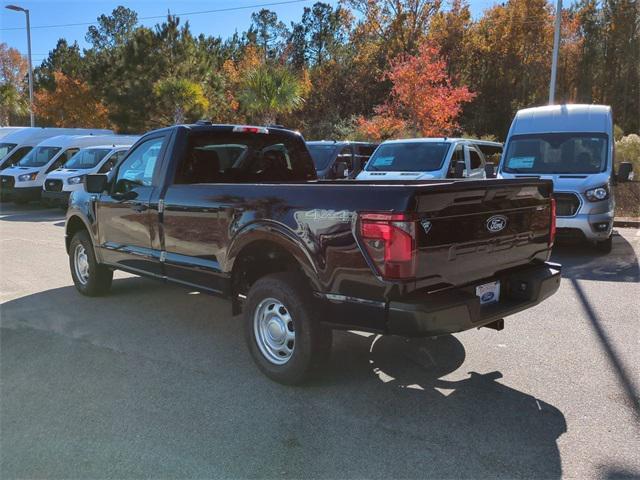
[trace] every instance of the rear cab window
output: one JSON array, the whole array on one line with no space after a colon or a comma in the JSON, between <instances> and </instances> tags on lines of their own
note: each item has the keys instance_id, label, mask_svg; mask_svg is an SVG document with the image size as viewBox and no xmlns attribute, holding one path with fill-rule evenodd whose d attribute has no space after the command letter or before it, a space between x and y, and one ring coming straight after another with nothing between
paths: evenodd
<instances>
[{"instance_id":1,"label":"rear cab window","mask_svg":"<svg viewBox=\"0 0 640 480\"><path fill-rule=\"evenodd\" d=\"M224 183L247 183L301 181L315 179L315 171L313 162L302 139L270 130L268 134L214 130L192 132L189 137L189 144L186 152L176 168L174 184Z\"/></svg>"},{"instance_id":2,"label":"rear cab window","mask_svg":"<svg viewBox=\"0 0 640 480\"><path fill-rule=\"evenodd\" d=\"M399 142L380 145L370 159L365 169L367 171L385 171L392 172L415 171L436 171L441 168L445 159L450 146L450 142Z\"/></svg>"}]
</instances>

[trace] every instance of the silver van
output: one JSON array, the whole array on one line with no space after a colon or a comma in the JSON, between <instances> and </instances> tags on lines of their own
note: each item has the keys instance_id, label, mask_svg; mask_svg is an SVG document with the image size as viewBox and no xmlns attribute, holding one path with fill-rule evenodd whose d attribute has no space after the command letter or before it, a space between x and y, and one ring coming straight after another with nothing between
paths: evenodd
<instances>
[{"instance_id":1,"label":"silver van","mask_svg":"<svg viewBox=\"0 0 640 480\"><path fill-rule=\"evenodd\" d=\"M611 250L615 203L612 186L614 180L613 167L614 144L612 115L610 106L596 105L554 105L524 109L517 112L509 131L498 173L499 178L533 177L552 180L554 185L554 196L556 200L558 236L576 237L593 242L600 251L607 252Z\"/></svg>"}]
</instances>

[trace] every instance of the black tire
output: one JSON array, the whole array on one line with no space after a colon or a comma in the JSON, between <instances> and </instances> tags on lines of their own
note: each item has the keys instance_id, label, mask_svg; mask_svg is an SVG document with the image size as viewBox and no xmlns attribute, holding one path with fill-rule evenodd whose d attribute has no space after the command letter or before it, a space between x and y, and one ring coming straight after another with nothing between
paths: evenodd
<instances>
[{"instance_id":1,"label":"black tire","mask_svg":"<svg viewBox=\"0 0 640 480\"><path fill-rule=\"evenodd\" d=\"M600 252L606 254L610 253L612 250L612 235L605 240L596 242L596 249Z\"/></svg>"},{"instance_id":2,"label":"black tire","mask_svg":"<svg viewBox=\"0 0 640 480\"><path fill-rule=\"evenodd\" d=\"M300 384L309 379L316 368L326 361L330 353L333 332L320 324L317 300L313 297L306 281L300 275L289 273L277 273L260 278L250 289L244 307L244 319L245 339L252 358L263 373L271 379L279 383L290 385ZM260 339L260 321L254 321L254 317L263 318L269 315L269 308L279 305L271 300L277 301L285 309L285 318L289 319L287 331L283 331L283 335L294 334L292 351L283 364L273 363L284 359L269 357L269 346L267 341ZM277 317L275 329L279 328L280 315L274 313L271 318ZM259 312L266 312L261 316Z\"/></svg>"},{"instance_id":3,"label":"black tire","mask_svg":"<svg viewBox=\"0 0 640 480\"><path fill-rule=\"evenodd\" d=\"M76 288L81 294L88 296L97 296L102 295L108 292L111 286L113 277L113 271L107 267L98 263L96 259L91 239L86 231L80 231L76 233L71 241L69 251L69 258L71 274ZM85 270L75 268L78 261L76 253L80 247L85 254L88 268ZM86 273L85 278L82 278L82 270Z\"/></svg>"}]
</instances>

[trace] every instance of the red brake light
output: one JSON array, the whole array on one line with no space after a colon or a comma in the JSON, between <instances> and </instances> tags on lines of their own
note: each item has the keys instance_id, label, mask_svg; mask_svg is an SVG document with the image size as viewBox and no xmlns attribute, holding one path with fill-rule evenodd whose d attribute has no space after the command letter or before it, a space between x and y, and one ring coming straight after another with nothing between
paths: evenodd
<instances>
[{"instance_id":1,"label":"red brake light","mask_svg":"<svg viewBox=\"0 0 640 480\"><path fill-rule=\"evenodd\" d=\"M245 126L239 125L241 126L234 126L233 131L233 132L240 133L255 133L268 134L269 132L267 128L265 127L249 126Z\"/></svg>"},{"instance_id":2,"label":"red brake light","mask_svg":"<svg viewBox=\"0 0 640 480\"><path fill-rule=\"evenodd\" d=\"M415 277L415 222L409 219L407 215L401 214L365 213L360 215L360 235L366 250L381 276L392 279L410 279Z\"/></svg>"},{"instance_id":3,"label":"red brake light","mask_svg":"<svg viewBox=\"0 0 640 480\"><path fill-rule=\"evenodd\" d=\"M554 245L556 234L556 200L552 197L550 200L550 211L551 209L550 216L551 214L550 222L550 226L549 247L552 247Z\"/></svg>"}]
</instances>

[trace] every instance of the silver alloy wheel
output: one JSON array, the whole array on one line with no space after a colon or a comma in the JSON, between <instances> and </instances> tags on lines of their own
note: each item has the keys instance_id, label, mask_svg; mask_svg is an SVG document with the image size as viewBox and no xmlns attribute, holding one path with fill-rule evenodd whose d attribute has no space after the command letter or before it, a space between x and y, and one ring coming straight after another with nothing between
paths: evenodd
<instances>
[{"instance_id":1,"label":"silver alloy wheel","mask_svg":"<svg viewBox=\"0 0 640 480\"><path fill-rule=\"evenodd\" d=\"M78 280L81 284L86 285L89 279L89 265L88 256L86 250L82 244L78 244L75 248L74 253L74 267L76 276Z\"/></svg>"},{"instance_id":2,"label":"silver alloy wheel","mask_svg":"<svg viewBox=\"0 0 640 480\"><path fill-rule=\"evenodd\" d=\"M260 302L255 311L254 316L254 333L258 347L265 358L271 363L278 365L283 365L289 361L294 351L295 343L295 334L293 320L288 310L279 300L272 298L266 298Z\"/></svg>"}]
</instances>

